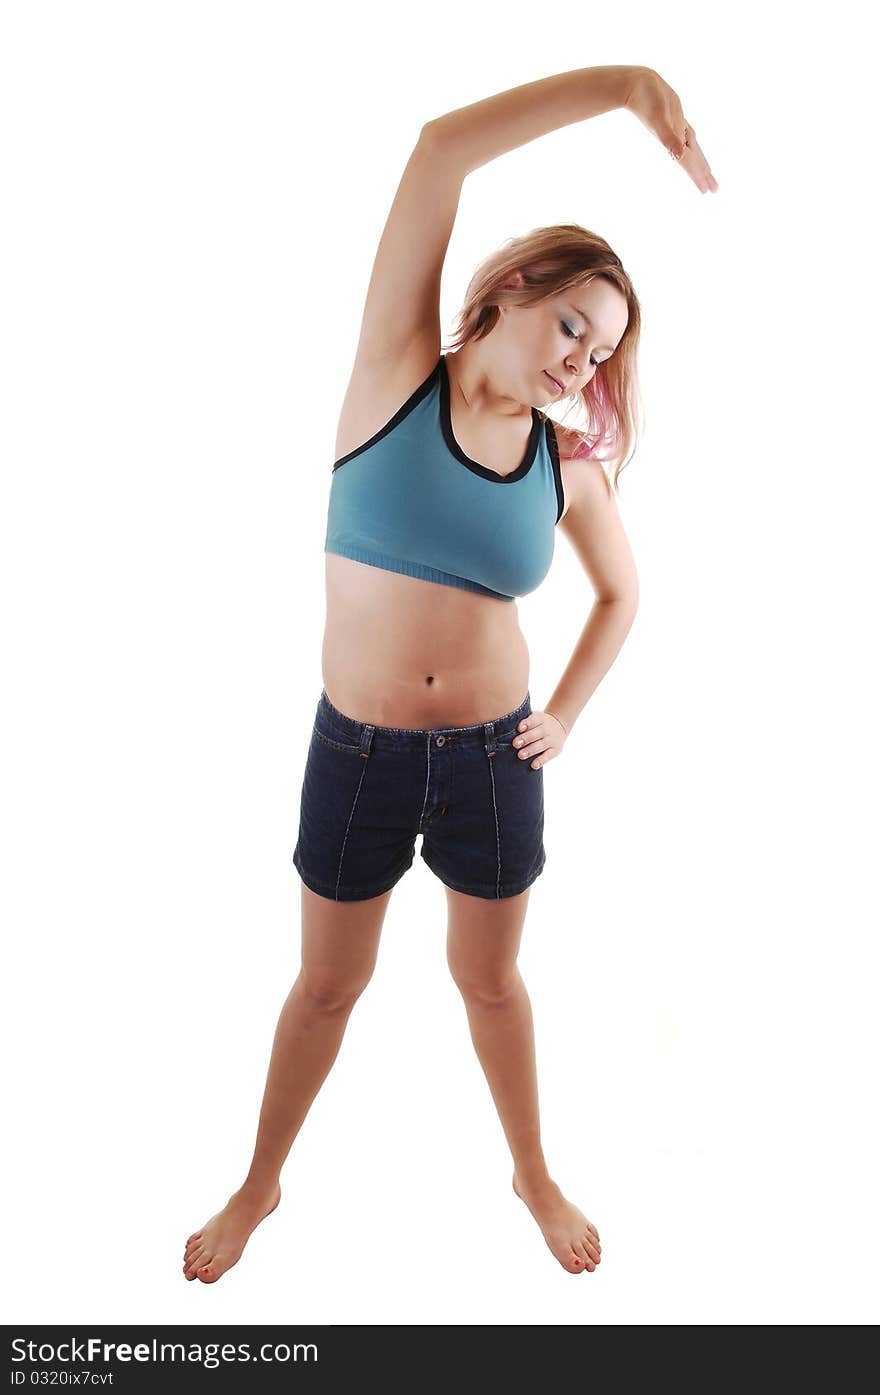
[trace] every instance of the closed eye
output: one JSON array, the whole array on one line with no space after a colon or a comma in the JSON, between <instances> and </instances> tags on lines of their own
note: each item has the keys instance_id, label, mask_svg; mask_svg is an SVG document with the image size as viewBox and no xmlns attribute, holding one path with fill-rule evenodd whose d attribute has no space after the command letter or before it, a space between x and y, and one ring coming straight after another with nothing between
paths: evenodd
<instances>
[{"instance_id":1,"label":"closed eye","mask_svg":"<svg viewBox=\"0 0 880 1395\"><path fill-rule=\"evenodd\" d=\"M561 321L562 326L566 334L571 338L578 342L579 342L581 337L564 321ZM598 368L601 364L591 356L590 358L590 362L594 367Z\"/></svg>"}]
</instances>

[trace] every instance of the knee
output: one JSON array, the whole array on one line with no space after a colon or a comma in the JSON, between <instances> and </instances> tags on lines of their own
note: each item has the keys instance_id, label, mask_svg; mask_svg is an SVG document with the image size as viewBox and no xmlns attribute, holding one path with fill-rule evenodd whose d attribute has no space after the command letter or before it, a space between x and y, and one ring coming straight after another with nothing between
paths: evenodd
<instances>
[{"instance_id":1,"label":"knee","mask_svg":"<svg viewBox=\"0 0 880 1395\"><path fill-rule=\"evenodd\" d=\"M506 1006L518 990L520 979L517 968L507 969L466 968L449 960L449 968L455 983L466 1002L488 1007Z\"/></svg>"},{"instance_id":2,"label":"knee","mask_svg":"<svg viewBox=\"0 0 880 1395\"><path fill-rule=\"evenodd\" d=\"M350 1011L369 982L369 977L357 979L342 977L332 972L303 970L300 974L299 985L303 997L314 1011L327 1013L346 1011Z\"/></svg>"}]
</instances>

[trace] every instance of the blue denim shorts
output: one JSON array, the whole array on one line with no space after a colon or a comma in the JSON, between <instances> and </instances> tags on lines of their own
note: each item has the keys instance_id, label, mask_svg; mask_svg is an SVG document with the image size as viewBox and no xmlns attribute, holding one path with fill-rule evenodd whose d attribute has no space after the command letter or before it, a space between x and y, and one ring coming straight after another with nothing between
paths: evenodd
<instances>
[{"instance_id":1,"label":"blue denim shorts","mask_svg":"<svg viewBox=\"0 0 880 1395\"><path fill-rule=\"evenodd\" d=\"M306 886L320 895L341 901L368 899L391 889L414 862L416 836L422 834L421 856L440 881L458 891L485 899L517 896L536 879L545 866L543 770L520 758L512 743L519 722L532 711L529 693L518 709L474 726L400 729L359 722L334 708L323 689L317 707L302 785L299 833L292 860Z\"/></svg>"}]
</instances>

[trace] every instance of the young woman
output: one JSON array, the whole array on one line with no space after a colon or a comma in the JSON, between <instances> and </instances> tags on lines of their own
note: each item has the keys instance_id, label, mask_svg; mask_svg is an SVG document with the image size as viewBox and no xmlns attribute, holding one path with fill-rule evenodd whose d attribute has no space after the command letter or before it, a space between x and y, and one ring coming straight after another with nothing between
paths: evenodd
<instances>
[{"instance_id":1,"label":"young woman","mask_svg":"<svg viewBox=\"0 0 880 1395\"><path fill-rule=\"evenodd\" d=\"M448 960L512 1155L514 1189L534 1215L554 1256L568 1272L594 1271L602 1253L597 1228L552 1180L541 1146L531 1005L516 962L531 885L543 869L543 765L561 754L574 722L621 648L637 608L637 574L613 496L634 440L639 303L621 261L601 237L575 224L545 227L511 241L483 262L470 282L451 355L441 352L439 301L441 273L464 177L490 160L547 132L619 107L635 112L703 192L718 189L674 91L651 68L615 66L570 71L495 96L426 123L406 167L375 258L355 361L338 425L326 539L327 618L322 657L323 680L304 775L295 863L302 880L302 965L278 1022L250 1171L224 1208L185 1241L184 1275L210 1284L237 1262L254 1227L279 1204L281 1167L337 1054L352 1006L370 980L392 888L413 862L416 835L423 834L421 855L445 887L448 907ZM514 598L537 588L550 566L556 526L565 533L584 566L596 598L573 656L545 708L533 709L528 689L529 657ZM541 409L564 398L583 403L590 427L584 434L566 430ZM599 449L615 472L610 484Z\"/></svg>"}]
</instances>

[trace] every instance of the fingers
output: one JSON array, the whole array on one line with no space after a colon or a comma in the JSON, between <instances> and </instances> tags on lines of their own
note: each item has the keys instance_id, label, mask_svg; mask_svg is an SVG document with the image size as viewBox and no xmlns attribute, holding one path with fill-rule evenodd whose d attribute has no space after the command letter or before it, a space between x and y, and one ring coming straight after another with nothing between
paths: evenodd
<instances>
[{"instance_id":1,"label":"fingers","mask_svg":"<svg viewBox=\"0 0 880 1395\"><path fill-rule=\"evenodd\" d=\"M683 128L684 134L677 133L681 128L672 127L666 145L668 152L673 159L680 160L685 153L688 147L690 132L690 127L685 124Z\"/></svg>"},{"instance_id":2,"label":"fingers","mask_svg":"<svg viewBox=\"0 0 880 1395\"><path fill-rule=\"evenodd\" d=\"M518 741L524 741L524 745L518 748L517 754L519 759L524 762L529 761L533 768L539 768L546 759L553 758L544 754L553 750L552 744L548 736L544 735L542 725L538 723L528 731L527 737L520 733L515 739L513 743L516 748Z\"/></svg>"},{"instance_id":3,"label":"fingers","mask_svg":"<svg viewBox=\"0 0 880 1395\"><path fill-rule=\"evenodd\" d=\"M564 738L560 739L556 728L563 725L551 712L537 714L533 712L520 723L511 743L517 751L519 759L524 762L529 761L533 769L538 769L549 760L561 749ZM552 718L552 726L544 718Z\"/></svg>"},{"instance_id":4,"label":"fingers","mask_svg":"<svg viewBox=\"0 0 880 1395\"><path fill-rule=\"evenodd\" d=\"M700 147L693 132L689 132L689 146L693 156L693 165L692 176L695 182L702 192L710 191L717 192L718 184Z\"/></svg>"},{"instance_id":5,"label":"fingers","mask_svg":"<svg viewBox=\"0 0 880 1395\"><path fill-rule=\"evenodd\" d=\"M717 192L718 186L697 140L693 128L686 124L684 136L675 136L667 147L672 158L682 163L686 171L693 180L701 192Z\"/></svg>"}]
</instances>

